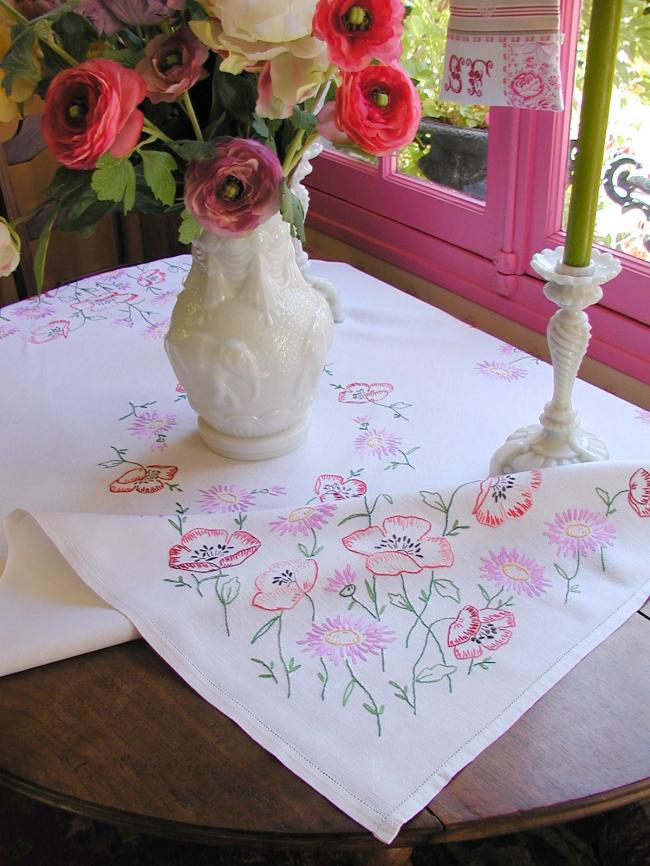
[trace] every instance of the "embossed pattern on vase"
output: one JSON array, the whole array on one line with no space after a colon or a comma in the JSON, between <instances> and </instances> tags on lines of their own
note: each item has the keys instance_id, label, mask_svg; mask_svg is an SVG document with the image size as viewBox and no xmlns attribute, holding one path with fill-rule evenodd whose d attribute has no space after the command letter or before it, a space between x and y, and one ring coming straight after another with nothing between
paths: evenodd
<instances>
[{"instance_id":1,"label":"embossed pattern on vase","mask_svg":"<svg viewBox=\"0 0 650 866\"><path fill-rule=\"evenodd\" d=\"M193 409L215 430L238 437L268 436L289 428L304 419L314 398L333 331L332 317L326 301L308 285L297 266L288 224L277 214L245 238L223 238L204 233L193 248L193 265L173 313L165 348Z\"/></svg>"}]
</instances>

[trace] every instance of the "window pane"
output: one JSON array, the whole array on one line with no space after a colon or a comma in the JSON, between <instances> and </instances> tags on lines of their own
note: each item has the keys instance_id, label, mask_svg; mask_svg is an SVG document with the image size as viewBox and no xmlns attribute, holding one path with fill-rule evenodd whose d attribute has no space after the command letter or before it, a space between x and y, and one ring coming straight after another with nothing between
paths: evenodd
<instances>
[{"instance_id":1,"label":"window pane","mask_svg":"<svg viewBox=\"0 0 650 866\"><path fill-rule=\"evenodd\" d=\"M402 63L417 85L422 102L423 118L416 142L400 152L398 156L398 172L460 191L479 199L485 199L487 166L487 107L439 101L439 94L449 12L447 0L412 0L406 3L408 14L405 18Z\"/></svg>"},{"instance_id":2,"label":"window pane","mask_svg":"<svg viewBox=\"0 0 650 866\"><path fill-rule=\"evenodd\" d=\"M618 56L609 119L595 234L596 241L644 260L650 260L650 146L648 139L650 129L650 16L643 14L648 0L624 0ZM571 125L572 146L577 140L591 5L591 0L585 0L582 11ZM570 193L571 174L569 170L569 183L565 199L565 227Z\"/></svg>"}]
</instances>

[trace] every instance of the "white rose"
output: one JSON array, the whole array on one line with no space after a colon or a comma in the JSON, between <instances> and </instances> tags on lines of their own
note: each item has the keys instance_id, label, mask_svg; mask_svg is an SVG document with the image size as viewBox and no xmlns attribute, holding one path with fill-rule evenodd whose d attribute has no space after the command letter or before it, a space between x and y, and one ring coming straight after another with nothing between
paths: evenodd
<instances>
[{"instance_id":1,"label":"white rose","mask_svg":"<svg viewBox=\"0 0 650 866\"><path fill-rule=\"evenodd\" d=\"M202 4L208 13L220 21L224 32L228 37L253 43L258 42L283 43L292 42L311 35L313 17L318 0L202 0Z\"/></svg>"},{"instance_id":2,"label":"white rose","mask_svg":"<svg viewBox=\"0 0 650 866\"><path fill-rule=\"evenodd\" d=\"M12 273L18 265L20 260L20 240L14 229L4 219L0 217L0 276L5 277Z\"/></svg>"}]
</instances>

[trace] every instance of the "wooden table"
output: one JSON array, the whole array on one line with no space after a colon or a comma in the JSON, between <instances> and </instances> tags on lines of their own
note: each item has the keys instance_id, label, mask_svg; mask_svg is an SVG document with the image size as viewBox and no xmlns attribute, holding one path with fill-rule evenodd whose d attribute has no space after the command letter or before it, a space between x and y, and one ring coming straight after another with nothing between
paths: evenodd
<instances>
[{"instance_id":1,"label":"wooden table","mask_svg":"<svg viewBox=\"0 0 650 866\"><path fill-rule=\"evenodd\" d=\"M69 811L161 836L201 843L357 851L360 863L408 864L412 846L479 838L574 819L650 797L650 603L579 664L501 737L455 778L430 804L404 827L389 850L293 774L187 686L143 641L136 641L0 679L0 782L19 792Z\"/></svg>"}]
</instances>

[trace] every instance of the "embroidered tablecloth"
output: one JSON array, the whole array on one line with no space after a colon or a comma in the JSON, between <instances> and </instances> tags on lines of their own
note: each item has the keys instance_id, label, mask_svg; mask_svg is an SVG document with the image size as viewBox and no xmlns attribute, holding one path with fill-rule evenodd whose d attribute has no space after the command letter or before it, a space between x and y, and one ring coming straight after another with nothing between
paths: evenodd
<instances>
[{"instance_id":1,"label":"embroidered tablecloth","mask_svg":"<svg viewBox=\"0 0 650 866\"><path fill-rule=\"evenodd\" d=\"M239 464L212 455L200 441L190 407L166 360L161 339L189 260L184 257L100 276L2 310L0 352L7 378L3 402L3 473L0 502L12 548L0 586L0 675L142 635L193 687L305 780L384 841L572 667L641 605L647 596L650 543L649 413L580 382L575 393L584 426L606 440L616 462L491 479L485 477L490 455L512 430L535 419L552 384L549 366L344 265L320 263L314 269L340 287L347 319L336 331L305 448L265 463Z\"/></svg>"}]
</instances>

